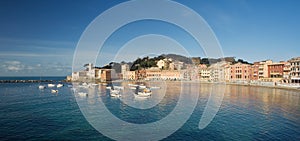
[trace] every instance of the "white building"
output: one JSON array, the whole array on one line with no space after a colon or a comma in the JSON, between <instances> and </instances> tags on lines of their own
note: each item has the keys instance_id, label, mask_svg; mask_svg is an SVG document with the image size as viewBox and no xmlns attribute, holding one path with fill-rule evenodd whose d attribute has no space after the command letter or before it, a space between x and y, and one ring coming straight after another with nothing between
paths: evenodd
<instances>
[{"instance_id":1,"label":"white building","mask_svg":"<svg viewBox=\"0 0 300 141\"><path fill-rule=\"evenodd\" d=\"M163 60L159 60L157 63L158 68L163 69L166 67L166 62Z\"/></svg>"},{"instance_id":2,"label":"white building","mask_svg":"<svg viewBox=\"0 0 300 141\"><path fill-rule=\"evenodd\" d=\"M291 67L290 75L291 79L291 83L299 83L300 85L300 57L296 57L298 58L293 58L289 60L289 61L291 65L290 67Z\"/></svg>"},{"instance_id":3,"label":"white building","mask_svg":"<svg viewBox=\"0 0 300 141\"><path fill-rule=\"evenodd\" d=\"M216 82L224 82L226 81L225 77L226 79L226 73L228 72L225 72L229 70L225 68L228 64L227 62L223 61L222 62L218 62L214 64L213 64L208 68L210 71L210 80Z\"/></svg>"}]
</instances>

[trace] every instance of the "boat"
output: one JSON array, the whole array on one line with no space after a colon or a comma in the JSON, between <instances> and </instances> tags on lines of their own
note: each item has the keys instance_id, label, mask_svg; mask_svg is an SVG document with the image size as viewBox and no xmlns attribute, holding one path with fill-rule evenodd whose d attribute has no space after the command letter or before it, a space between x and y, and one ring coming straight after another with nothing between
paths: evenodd
<instances>
[{"instance_id":1,"label":"boat","mask_svg":"<svg viewBox=\"0 0 300 141\"><path fill-rule=\"evenodd\" d=\"M133 84L128 84L128 86L138 87L137 86L139 85Z\"/></svg>"},{"instance_id":2,"label":"boat","mask_svg":"<svg viewBox=\"0 0 300 141\"><path fill-rule=\"evenodd\" d=\"M57 84L57 88L59 88L63 86L63 84Z\"/></svg>"},{"instance_id":3,"label":"boat","mask_svg":"<svg viewBox=\"0 0 300 141\"><path fill-rule=\"evenodd\" d=\"M136 96L142 97L146 97L151 96L152 92L150 89L146 88L145 88L141 91L138 90L136 94Z\"/></svg>"},{"instance_id":4,"label":"boat","mask_svg":"<svg viewBox=\"0 0 300 141\"><path fill-rule=\"evenodd\" d=\"M130 89L132 90L136 90L137 88L138 87L131 86Z\"/></svg>"},{"instance_id":5,"label":"boat","mask_svg":"<svg viewBox=\"0 0 300 141\"><path fill-rule=\"evenodd\" d=\"M119 90L111 90L110 92L110 96L113 97L121 97L120 92Z\"/></svg>"},{"instance_id":6,"label":"boat","mask_svg":"<svg viewBox=\"0 0 300 141\"><path fill-rule=\"evenodd\" d=\"M41 89L45 89L45 86L41 85L40 84L38 88Z\"/></svg>"},{"instance_id":7,"label":"boat","mask_svg":"<svg viewBox=\"0 0 300 141\"><path fill-rule=\"evenodd\" d=\"M110 90L111 88L111 86L108 86L105 88Z\"/></svg>"},{"instance_id":8,"label":"boat","mask_svg":"<svg viewBox=\"0 0 300 141\"><path fill-rule=\"evenodd\" d=\"M142 89L145 89L147 87L144 85L139 85L138 87Z\"/></svg>"},{"instance_id":9,"label":"boat","mask_svg":"<svg viewBox=\"0 0 300 141\"><path fill-rule=\"evenodd\" d=\"M78 95L81 96L88 96L88 94L83 92L78 92Z\"/></svg>"},{"instance_id":10,"label":"boat","mask_svg":"<svg viewBox=\"0 0 300 141\"><path fill-rule=\"evenodd\" d=\"M114 89L123 90L125 88L122 86L114 86Z\"/></svg>"},{"instance_id":11,"label":"boat","mask_svg":"<svg viewBox=\"0 0 300 141\"><path fill-rule=\"evenodd\" d=\"M51 89L51 93L58 93L58 90Z\"/></svg>"},{"instance_id":12,"label":"boat","mask_svg":"<svg viewBox=\"0 0 300 141\"><path fill-rule=\"evenodd\" d=\"M48 84L48 86L49 88L54 87L55 87L55 84Z\"/></svg>"},{"instance_id":13,"label":"boat","mask_svg":"<svg viewBox=\"0 0 300 141\"><path fill-rule=\"evenodd\" d=\"M156 86L152 86L154 87L150 87L151 90L158 89L160 89L160 87Z\"/></svg>"},{"instance_id":14,"label":"boat","mask_svg":"<svg viewBox=\"0 0 300 141\"><path fill-rule=\"evenodd\" d=\"M72 88L74 86L72 85L68 85L68 88Z\"/></svg>"}]
</instances>

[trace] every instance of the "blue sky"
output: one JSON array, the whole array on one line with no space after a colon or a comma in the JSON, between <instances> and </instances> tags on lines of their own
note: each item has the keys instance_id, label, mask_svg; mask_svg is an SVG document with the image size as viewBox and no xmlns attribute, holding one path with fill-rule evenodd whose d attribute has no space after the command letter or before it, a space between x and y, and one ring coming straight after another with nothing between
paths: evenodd
<instances>
[{"instance_id":1,"label":"blue sky","mask_svg":"<svg viewBox=\"0 0 300 141\"><path fill-rule=\"evenodd\" d=\"M97 16L106 10L124 1L100 0L91 1L55 0L29 0L25 1L19 0L2 0L0 3L0 76L58 76L70 74L73 56L76 45L85 29ZM299 45L300 41L300 8L299 10L300 1L296 0L190 0L186 1L182 0L177 2L187 6L195 11L205 19L215 33L222 47L225 56L233 56L244 59L251 62L269 59L276 61L287 60L293 57L300 56L300 49ZM140 21L121 28L116 34L111 36L104 48L104 52L113 52L132 37L146 33L163 34L179 41L186 47L195 45L194 41L182 30L169 24L157 21ZM109 57L101 54L99 65L107 63L113 56ZM202 51L192 51L190 55L205 57Z\"/></svg>"}]
</instances>

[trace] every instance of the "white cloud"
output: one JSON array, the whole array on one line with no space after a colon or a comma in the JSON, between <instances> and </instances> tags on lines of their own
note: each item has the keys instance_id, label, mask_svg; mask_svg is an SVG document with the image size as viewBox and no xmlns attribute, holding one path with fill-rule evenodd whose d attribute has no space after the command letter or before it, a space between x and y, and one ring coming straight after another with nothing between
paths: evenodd
<instances>
[{"instance_id":1,"label":"white cloud","mask_svg":"<svg viewBox=\"0 0 300 141\"><path fill-rule=\"evenodd\" d=\"M8 71L13 71L17 72L25 69L25 65L24 65L19 61L5 61L3 65L2 65L4 68L5 69Z\"/></svg>"}]
</instances>

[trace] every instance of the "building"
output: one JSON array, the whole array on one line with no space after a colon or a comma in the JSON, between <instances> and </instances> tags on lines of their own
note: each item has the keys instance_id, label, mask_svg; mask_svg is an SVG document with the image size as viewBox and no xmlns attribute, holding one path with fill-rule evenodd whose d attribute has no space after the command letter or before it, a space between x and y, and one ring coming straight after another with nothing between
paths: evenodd
<instances>
[{"instance_id":1,"label":"building","mask_svg":"<svg viewBox=\"0 0 300 141\"><path fill-rule=\"evenodd\" d=\"M285 62L283 69L283 82L285 83L289 83L290 78L291 66L290 62Z\"/></svg>"},{"instance_id":2,"label":"building","mask_svg":"<svg viewBox=\"0 0 300 141\"><path fill-rule=\"evenodd\" d=\"M224 72L225 74L224 73L225 77L225 82L229 82L231 79L231 66L228 62L228 64L224 65Z\"/></svg>"},{"instance_id":3,"label":"building","mask_svg":"<svg viewBox=\"0 0 300 141\"><path fill-rule=\"evenodd\" d=\"M115 74L116 75L115 71L112 69L102 69L94 67L92 63L89 63L84 65L85 68L86 69L81 71L75 72L72 73L72 81L98 81L103 82L110 81L116 78Z\"/></svg>"},{"instance_id":4,"label":"building","mask_svg":"<svg viewBox=\"0 0 300 141\"><path fill-rule=\"evenodd\" d=\"M171 70L173 71L169 70L162 70L161 72L161 76L160 76L162 80L181 80L182 79L182 75L181 75L180 71L176 70Z\"/></svg>"},{"instance_id":5,"label":"building","mask_svg":"<svg viewBox=\"0 0 300 141\"><path fill-rule=\"evenodd\" d=\"M205 81L209 81L210 79L210 75L211 77L210 72L210 70L206 69L201 69L200 72L200 80Z\"/></svg>"},{"instance_id":6,"label":"building","mask_svg":"<svg viewBox=\"0 0 300 141\"><path fill-rule=\"evenodd\" d=\"M126 71L124 73L123 71L122 77L123 75L123 80L136 80L136 71Z\"/></svg>"},{"instance_id":7,"label":"building","mask_svg":"<svg viewBox=\"0 0 300 141\"><path fill-rule=\"evenodd\" d=\"M247 64L244 64L240 62L230 66L231 77L230 76L231 81L238 82L246 82L250 81L252 76L251 75L251 65Z\"/></svg>"},{"instance_id":8,"label":"building","mask_svg":"<svg viewBox=\"0 0 300 141\"><path fill-rule=\"evenodd\" d=\"M121 67L121 72L122 74L125 73L125 72L130 70L129 65L127 64L122 64Z\"/></svg>"},{"instance_id":9,"label":"building","mask_svg":"<svg viewBox=\"0 0 300 141\"><path fill-rule=\"evenodd\" d=\"M163 69L167 68L166 67L166 62L163 60L159 60L157 63L158 68Z\"/></svg>"},{"instance_id":10,"label":"building","mask_svg":"<svg viewBox=\"0 0 300 141\"><path fill-rule=\"evenodd\" d=\"M267 61L263 61L259 62L258 77L259 80L264 81L264 78L268 78L268 65L272 64L273 63L272 60L265 60Z\"/></svg>"},{"instance_id":11,"label":"building","mask_svg":"<svg viewBox=\"0 0 300 141\"><path fill-rule=\"evenodd\" d=\"M99 69L100 82L103 82L112 81L112 70L110 69Z\"/></svg>"},{"instance_id":12,"label":"building","mask_svg":"<svg viewBox=\"0 0 300 141\"><path fill-rule=\"evenodd\" d=\"M153 67L153 68L146 69L145 72L146 78L144 79L149 80L157 80L161 79L161 70L157 67L158 68Z\"/></svg>"},{"instance_id":13,"label":"building","mask_svg":"<svg viewBox=\"0 0 300 141\"><path fill-rule=\"evenodd\" d=\"M179 61L175 61L169 64L169 70L182 70L183 66L184 63Z\"/></svg>"},{"instance_id":14,"label":"building","mask_svg":"<svg viewBox=\"0 0 300 141\"><path fill-rule=\"evenodd\" d=\"M251 71L252 75L251 80L253 81L257 81L259 78L259 70L260 62L254 62L254 64L252 66L252 73ZM263 75L263 72L262 73Z\"/></svg>"},{"instance_id":15,"label":"building","mask_svg":"<svg viewBox=\"0 0 300 141\"><path fill-rule=\"evenodd\" d=\"M224 61L220 62L218 62L213 64L208 68L210 71L210 80L214 82L223 82L227 81L225 79L225 65L226 67L228 63Z\"/></svg>"},{"instance_id":16,"label":"building","mask_svg":"<svg viewBox=\"0 0 300 141\"><path fill-rule=\"evenodd\" d=\"M268 77L271 78L283 78L283 70L285 63L272 63L274 64L269 64L268 67Z\"/></svg>"},{"instance_id":17,"label":"building","mask_svg":"<svg viewBox=\"0 0 300 141\"><path fill-rule=\"evenodd\" d=\"M199 57L192 57L191 60L194 65L199 65L201 62L201 58Z\"/></svg>"},{"instance_id":18,"label":"building","mask_svg":"<svg viewBox=\"0 0 300 141\"><path fill-rule=\"evenodd\" d=\"M290 72L290 78L291 76L290 80L292 80L289 82L294 83L300 84L300 57L296 57L298 58L293 58L288 61L290 64L291 71Z\"/></svg>"},{"instance_id":19,"label":"building","mask_svg":"<svg viewBox=\"0 0 300 141\"><path fill-rule=\"evenodd\" d=\"M129 65L127 64L122 64L121 67L121 71L122 79L125 80L129 80L129 76L128 78L129 72L128 74L129 69Z\"/></svg>"}]
</instances>

